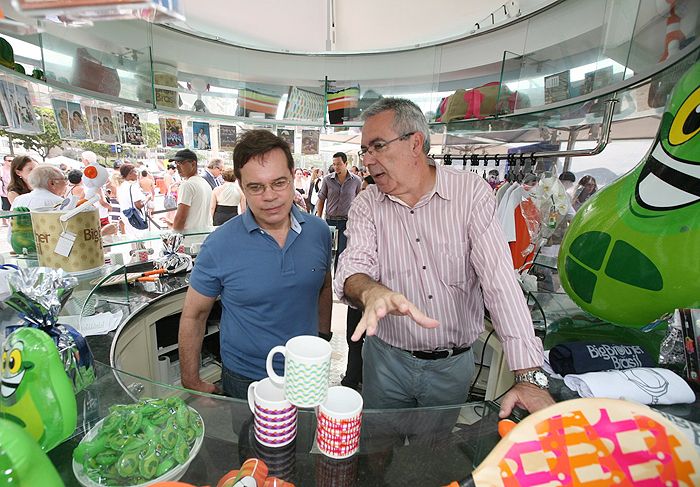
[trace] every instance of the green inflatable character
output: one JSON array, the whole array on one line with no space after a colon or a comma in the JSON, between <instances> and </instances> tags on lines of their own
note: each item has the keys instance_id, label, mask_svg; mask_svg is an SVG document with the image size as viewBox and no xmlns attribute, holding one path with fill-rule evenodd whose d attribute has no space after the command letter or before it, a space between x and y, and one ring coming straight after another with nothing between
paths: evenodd
<instances>
[{"instance_id":1,"label":"green inflatable character","mask_svg":"<svg viewBox=\"0 0 700 487\"><path fill-rule=\"evenodd\" d=\"M60 487L65 485L56 469L45 453L31 436L23 429L14 423L0 418L0 486L7 487L30 487L43 486Z\"/></svg>"},{"instance_id":2,"label":"green inflatable character","mask_svg":"<svg viewBox=\"0 0 700 487\"><path fill-rule=\"evenodd\" d=\"M25 214L13 218L12 224L11 245L14 252L20 255L24 254L24 249L28 253L36 253L36 247L32 225L31 215ZM20 212L25 212L29 213L29 208L23 207L18 207L13 210Z\"/></svg>"},{"instance_id":3,"label":"green inflatable character","mask_svg":"<svg viewBox=\"0 0 700 487\"><path fill-rule=\"evenodd\" d=\"M593 196L574 218L563 240L558 261L559 272L564 289L580 307L593 315L616 324L639 328L677 308L700 308L700 183L700 62L692 66L675 86L664 112L655 143L640 164L627 174Z\"/></svg>"},{"instance_id":4,"label":"green inflatable character","mask_svg":"<svg viewBox=\"0 0 700 487\"><path fill-rule=\"evenodd\" d=\"M30 327L20 327L11 333L5 341L2 352L2 360L0 364L1 392L0 412L3 418L19 425L33 437L45 451L50 450L70 436L75 429L77 421L77 407L72 385L66 373L55 344L48 334L38 329Z\"/></svg>"}]
</instances>

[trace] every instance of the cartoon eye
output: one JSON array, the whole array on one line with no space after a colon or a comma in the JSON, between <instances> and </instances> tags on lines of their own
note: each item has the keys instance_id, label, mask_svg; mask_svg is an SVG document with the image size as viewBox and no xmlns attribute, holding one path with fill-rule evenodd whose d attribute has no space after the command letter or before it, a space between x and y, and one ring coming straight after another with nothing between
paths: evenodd
<instances>
[{"instance_id":1,"label":"cartoon eye","mask_svg":"<svg viewBox=\"0 0 700 487\"><path fill-rule=\"evenodd\" d=\"M20 370L22 362L21 352L17 349L15 349L10 352L9 359L7 362L7 366L11 374L16 374Z\"/></svg>"},{"instance_id":2,"label":"cartoon eye","mask_svg":"<svg viewBox=\"0 0 700 487\"><path fill-rule=\"evenodd\" d=\"M688 96L679 109L672 123L669 134L669 143L672 145L679 145L684 143L696 135L700 130L700 86L695 91Z\"/></svg>"}]
</instances>

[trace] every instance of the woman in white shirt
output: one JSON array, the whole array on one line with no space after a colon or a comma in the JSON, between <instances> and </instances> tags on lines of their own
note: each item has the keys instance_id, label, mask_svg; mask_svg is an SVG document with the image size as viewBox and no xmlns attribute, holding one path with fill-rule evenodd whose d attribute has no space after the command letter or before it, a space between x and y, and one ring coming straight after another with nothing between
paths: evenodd
<instances>
[{"instance_id":1,"label":"woman in white shirt","mask_svg":"<svg viewBox=\"0 0 700 487\"><path fill-rule=\"evenodd\" d=\"M232 168L227 168L222 171L222 176L225 182L223 185L217 187L213 189L211 209L213 218L213 225L217 226L221 225L238 214L238 206L242 214L245 210L246 206L245 197L241 189L236 183L236 177Z\"/></svg>"},{"instance_id":2,"label":"woman in white shirt","mask_svg":"<svg viewBox=\"0 0 700 487\"><path fill-rule=\"evenodd\" d=\"M124 215L123 211L129 208L135 208L145 214L143 210L146 205L152 198L153 194L145 195L138 184L135 184L138 179L138 172L134 165L130 164L124 164L119 169L123 181L117 189L117 197L121 211L120 219L124 226L124 233L129 234L135 233L139 231L130 224L128 218Z\"/></svg>"}]
</instances>

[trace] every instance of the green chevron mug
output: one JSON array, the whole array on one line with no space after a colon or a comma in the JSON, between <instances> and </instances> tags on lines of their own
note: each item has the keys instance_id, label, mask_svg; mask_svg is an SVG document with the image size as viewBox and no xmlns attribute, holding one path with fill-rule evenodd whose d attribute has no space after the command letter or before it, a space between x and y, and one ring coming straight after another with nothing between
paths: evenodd
<instances>
[{"instance_id":1,"label":"green chevron mug","mask_svg":"<svg viewBox=\"0 0 700 487\"><path fill-rule=\"evenodd\" d=\"M331 349L329 342L316 336L303 335L292 338L283 346L276 346L268 353L266 367L268 375L272 382L284 387L285 397L290 403L298 407L308 408L317 406L324 402L327 396L329 384ZM273 358L276 353L280 353L285 356L285 376L280 376L273 370Z\"/></svg>"}]
</instances>

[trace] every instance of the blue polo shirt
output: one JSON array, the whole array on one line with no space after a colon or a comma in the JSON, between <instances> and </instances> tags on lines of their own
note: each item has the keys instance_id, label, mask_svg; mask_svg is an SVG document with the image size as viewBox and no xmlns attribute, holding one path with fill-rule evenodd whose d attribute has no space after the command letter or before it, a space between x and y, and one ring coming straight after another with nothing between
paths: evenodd
<instances>
[{"instance_id":1,"label":"blue polo shirt","mask_svg":"<svg viewBox=\"0 0 700 487\"><path fill-rule=\"evenodd\" d=\"M267 232L260 228L249 210L225 223L207 237L196 259L189 283L197 292L209 297L220 296L223 310L220 328L221 353L224 366L232 371L255 380L267 377L265 364L268 352L275 346L285 344L290 338L300 335L318 335L319 294L326 275L331 267L331 235L327 224L320 218L301 212L294 206L291 213L291 227L283 249ZM281 356L276 356L275 369L280 375L283 369Z\"/></svg>"}]
</instances>

